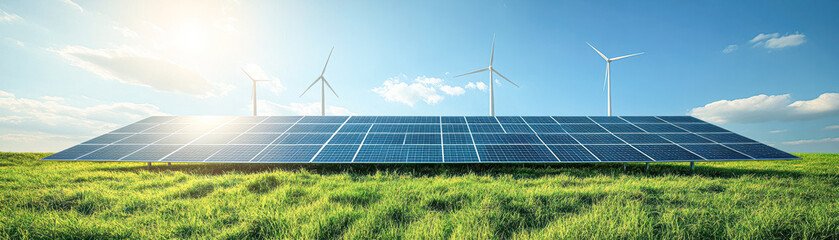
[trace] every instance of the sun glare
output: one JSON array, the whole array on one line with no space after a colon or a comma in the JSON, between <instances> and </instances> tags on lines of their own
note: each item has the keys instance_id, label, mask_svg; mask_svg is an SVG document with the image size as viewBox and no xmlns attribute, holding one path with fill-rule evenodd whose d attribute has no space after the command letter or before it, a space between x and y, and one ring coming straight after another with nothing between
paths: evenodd
<instances>
[{"instance_id":1,"label":"sun glare","mask_svg":"<svg viewBox=\"0 0 839 240\"><path fill-rule=\"evenodd\" d=\"M180 47L187 50L200 50L205 49L208 37L208 30L205 24L204 24L199 21L191 20L187 20L189 21L184 21L177 25L176 32L176 39L175 39Z\"/></svg>"}]
</instances>

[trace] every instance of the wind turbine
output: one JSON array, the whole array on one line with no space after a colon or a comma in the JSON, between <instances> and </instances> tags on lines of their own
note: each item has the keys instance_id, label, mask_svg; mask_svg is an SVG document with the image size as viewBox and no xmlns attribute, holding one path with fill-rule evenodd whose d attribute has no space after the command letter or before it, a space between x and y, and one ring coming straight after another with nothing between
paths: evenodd
<instances>
[{"instance_id":1,"label":"wind turbine","mask_svg":"<svg viewBox=\"0 0 839 240\"><path fill-rule=\"evenodd\" d=\"M489 75L490 97L490 116L494 116L494 91L493 74L496 74L509 82L519 88L519 86L504 76L494 69L493 69L494 49L495 33L493 39L491 50L490 62L489 67L477 70L467 73L455 76L453 77L456 78L462 76L481 72L485 71L489 71Z\"/></svg>"},{"instance_id":2,"label":"wind turbine","mask_svg":"<svg viewBox=\"0 0 839 240\"><path fill-rule=\"evenodd\" d=\"M323 69L321 74L303 93L299 96L301 97L319 81L321 81L322 89L321 94L322 92L322 116L325 116L325 86L328 86L335 96L338 97L337 93L334 90L328 82L324 77L323 74L324 74L330 58L333 51L334 51L334 47L333 46L331 50Z\"/></svg>"},{"instance_id":3,"label":"wind turbine","mask_svg":"<svg viewBox=\"0 0 839 240\"><path fill-rule=\"evenodd\" d=\"M613 58L608 58L602 53L587 42L586 42L589 46L597 52L607 63L606 67L606 71L604 83L604 88L608 88L607 92L608 98L607 102L608 116L612 116L611 94L610 75L610 62L634 56L639 55L644 53L644 52L627 55Z\"/></svg>"},{"instance_id":4,"label":"wind turbine","mask_svg":"<svg viewBox=\"0 0 839 240\"><path fill-rule=\"evenodd\" d=\"M242 70L252 81L253 85L252 89L253 109L253 116L257 116L257 102L256 87L256 83L258 82L262 82L271 81L269 80L254 79L243 67Z\"/></svg>"}]
</instances>

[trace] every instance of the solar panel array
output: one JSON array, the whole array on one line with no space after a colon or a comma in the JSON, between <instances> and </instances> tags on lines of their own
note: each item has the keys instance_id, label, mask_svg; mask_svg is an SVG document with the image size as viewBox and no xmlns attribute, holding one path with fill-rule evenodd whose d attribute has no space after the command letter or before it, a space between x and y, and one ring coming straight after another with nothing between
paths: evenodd
<instances>
[{"instance_id":1,"label":"solar panel array","mask_svg":"<svg viewBox=\"0 0 839 240\"><path fill-rule=\"evenodd\" d=\"M235 117L153 116L105 134L47 157L43 160L182 162L291 163L537 163L564 162L656 162L799 159L792 155L692 117L686 116L633 116L629 117L575 116L299 116Z\"/></svg>"}]
</instances>

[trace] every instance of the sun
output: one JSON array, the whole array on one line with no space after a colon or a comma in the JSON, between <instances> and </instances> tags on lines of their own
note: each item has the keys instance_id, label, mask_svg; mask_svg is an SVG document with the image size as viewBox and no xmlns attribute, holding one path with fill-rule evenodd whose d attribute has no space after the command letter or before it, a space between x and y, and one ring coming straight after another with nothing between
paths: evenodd
<instances>
[{"instance_id":1,"label":"sun","mask_svg":"<svg viewBox=\"0 0 839 240\"><path fill-rule=\"evenodd\" d=\"M200 21L194 20L185 20L180 22L176 25L175 32L175 40L179 46L183 49L188 50L202 50L205 48L209 38L207 25Z\"/></svg>"}]
</instances>

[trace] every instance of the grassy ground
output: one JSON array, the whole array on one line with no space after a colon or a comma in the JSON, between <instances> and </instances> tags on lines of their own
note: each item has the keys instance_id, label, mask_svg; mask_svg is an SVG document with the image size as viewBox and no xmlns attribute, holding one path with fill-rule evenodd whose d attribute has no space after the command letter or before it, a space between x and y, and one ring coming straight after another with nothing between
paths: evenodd
<instances>
[{"instance_id":1,"label":"grassy ground","mask_svg":"<svg viewBox=\"0 0 839 240\"><path fill-rule=\"evenodd\" d=\"M462 239L591 239L839 239L839 154L797 154L804 160L748 162L697 163L696 172L691 172L687 163L654 164L648 173L642 164L630 164L627 172L622 171L619 164L572 164L548 166L521 165L489 166L464 165L458 166L321 166L194 164L156 165L148 169L144 163L37 162L47 154L0 153L0 239L109 239L113 238L158 239L164 238L209 239L277 238L282 239Z\"/></svg>"}]
</instances>

